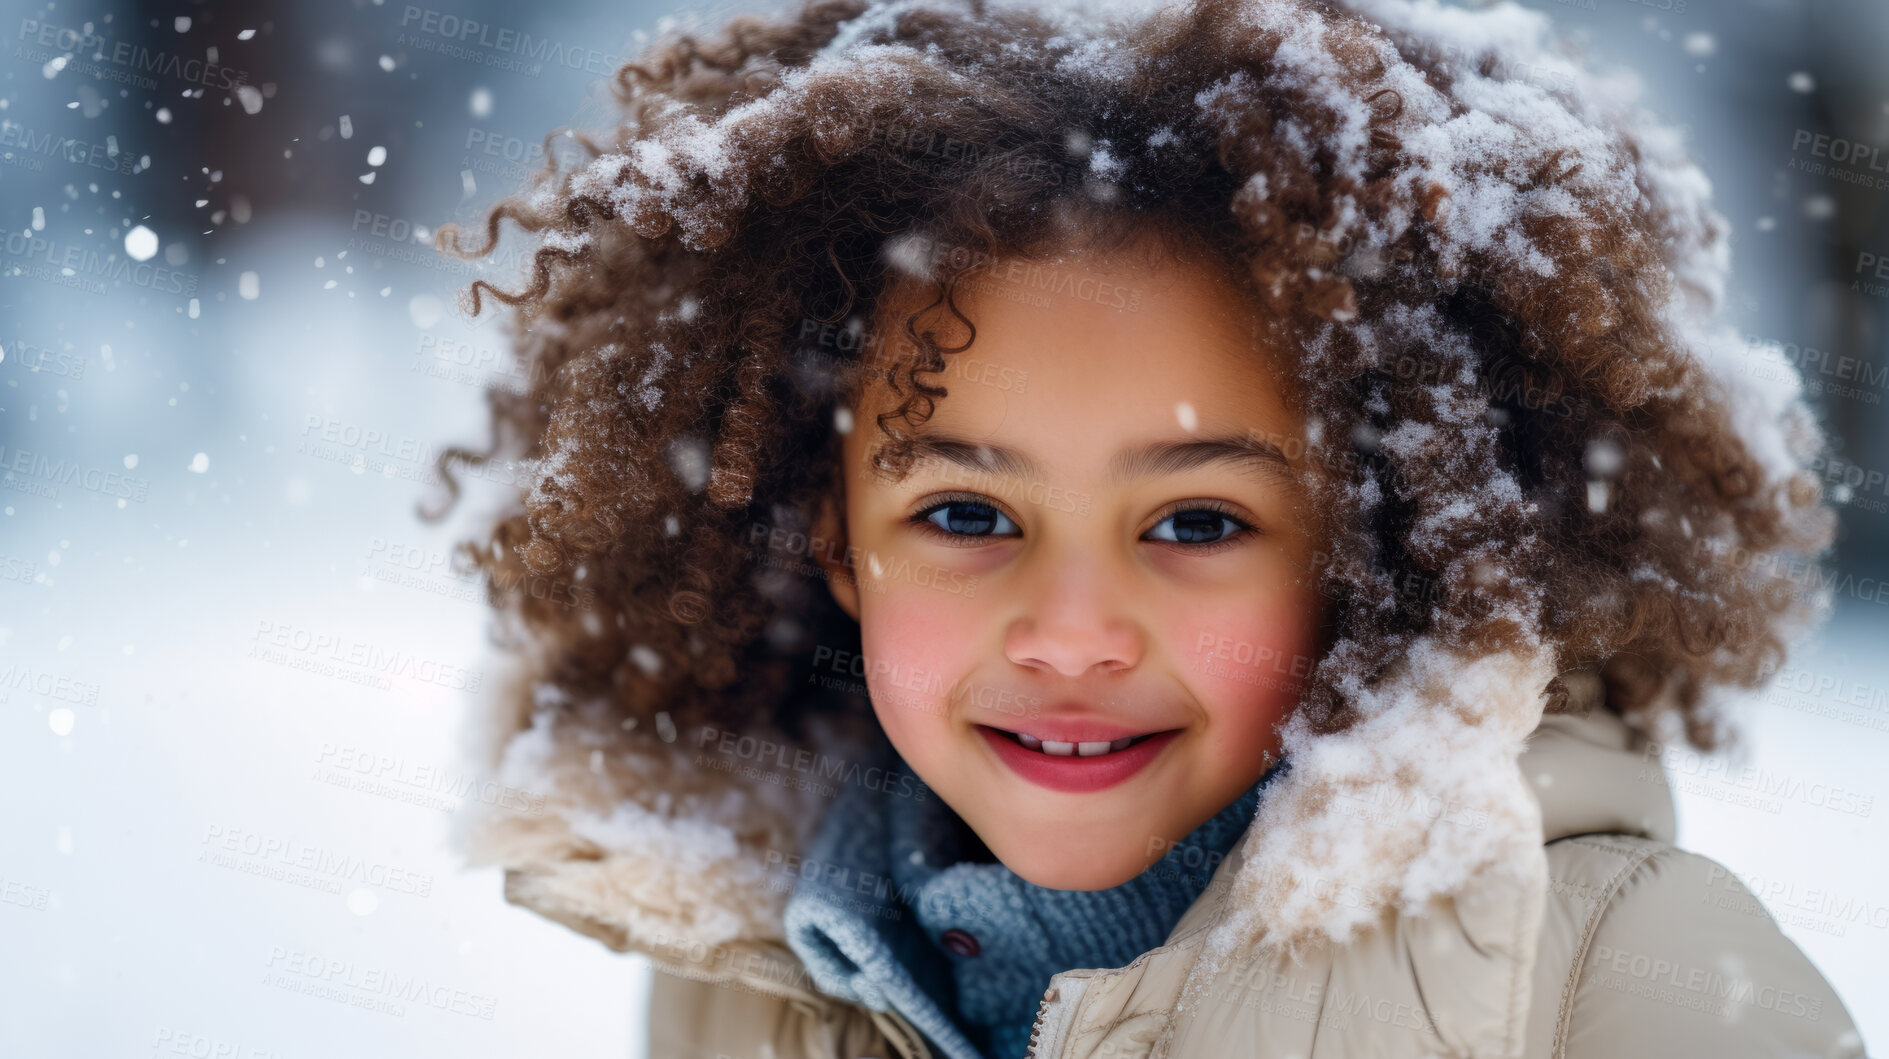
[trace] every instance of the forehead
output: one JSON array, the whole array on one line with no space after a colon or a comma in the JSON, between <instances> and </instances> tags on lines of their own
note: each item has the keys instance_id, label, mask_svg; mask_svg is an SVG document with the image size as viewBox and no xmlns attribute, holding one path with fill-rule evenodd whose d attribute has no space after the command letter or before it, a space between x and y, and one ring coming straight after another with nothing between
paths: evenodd
<instances>
[{"instance_id":1,"label":"forehead","mask_svg":"<svg viewBox=\"0 0 1889 1059\"><path fill-rule=\"evenodd\" d=\"M1000 438L1009 446L1105 460L1127 441L1198 434L1253 433L1295 437L1299 422L1282 387L1285 366L1262 333L1260 316L1236 280L1213 261L1137 252L1104 258L1080 253L1035 259L1003 259L960 280L952 299L976 331L933 301L935 285L901 282L882 301L875 320L881 353L906 347L906 315L919 312L910 327L948 349L969 342L967 349L944 354L945 372L919 377L948 389L919 432L932 429L963 436ZM870 427L873 414L897 407L902 398L885 385L883 365L874 373L857 421ZM884 439L877 430L854 431L847 441L857 451Z\"/></svg>"}]
</instances>

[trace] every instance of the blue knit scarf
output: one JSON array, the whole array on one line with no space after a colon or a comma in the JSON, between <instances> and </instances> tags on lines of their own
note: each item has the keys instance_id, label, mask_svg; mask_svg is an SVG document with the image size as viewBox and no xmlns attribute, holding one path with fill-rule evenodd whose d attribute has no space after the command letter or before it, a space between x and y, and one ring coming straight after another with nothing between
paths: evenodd
<instances>
[{"instance_id":1,"label":"blue knit scarf","mask_svg":"<svg viewBox=\"0 0 1889 1059\"><path fill-rule=\"evenodd\" d=\"M1023 1059L1042 995L1052 974L1071 969L1120 967L1163 943L1253 818L1261 790L1285 766L1282 760L1248 790L1134 879L1104 891L1064 891L1034 886L997 862L963 860L975 838L936 794L917 781L883 738L877 754L889 781L878 787L850 785L842 791L803 858L787 866L797 877L785 913L786 938L822 992L878 1010L899 1012L948 1059Z\"/></svg>"}]
</instances>

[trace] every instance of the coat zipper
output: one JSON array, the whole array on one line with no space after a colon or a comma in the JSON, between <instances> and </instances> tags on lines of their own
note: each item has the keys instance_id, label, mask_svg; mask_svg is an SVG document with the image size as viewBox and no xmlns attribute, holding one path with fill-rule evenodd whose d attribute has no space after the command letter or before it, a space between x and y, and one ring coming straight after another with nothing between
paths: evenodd
<instances>
[{"instance_id":1,"label":"coat zipper","mask_svg":"<svg viewBox=\"0 0 1889 1059\"><path fill-rule=\"evenodd\" d=\"M1053 976L1041 1002L1032 1028L1025 1059L1055 1059L1063 1051L1063 1043L1069 1031L1070 1024L1091 980L1088 974L1070 975L1068 971Z\"/></svg>"},{"instance_id":2,"label":"coat zipper","mask_svg":"<svg viewBox=\"0 0 1889 1059\"><path fill-rule=\"evenodd\" d=\"M1053 986L1045 992L1041 1001L1033 1024L1025 1054L1025 1059L1045 1059L1038 1051L1039 1045L1044 1043L1041 1038L1045 1017L1051 1005L1059 997L1059 989Z\"/></svg>"}]
</instances>

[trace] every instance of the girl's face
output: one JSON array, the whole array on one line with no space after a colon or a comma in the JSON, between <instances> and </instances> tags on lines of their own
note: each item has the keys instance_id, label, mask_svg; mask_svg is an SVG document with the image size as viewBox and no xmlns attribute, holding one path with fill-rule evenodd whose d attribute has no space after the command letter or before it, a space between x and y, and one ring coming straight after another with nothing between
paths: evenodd
<instances>
[{"instance_id":1,"label":"girl's face","mask_svg":"<svg viewBox=\"0 0 1889 1059\"><path fill-rule=\"evenodd\" d=\"M945 357L948 394L916 431L919 459L902 482L875 473L870 453L887 440L873 417L898 403L880 379L861 396L844 442L844 538L851 568L828 560L833 595L860 624L868 688L877 718L900 755L1014 873L1042 887L1085 890L1112 887L1133 877L1258 780L1280 749L1275 727L1293 706L1316 652L1322 601L1308 574L1318 540L1291 475L1303 450L1301 420L1282 391L1242 293L1213 268L1166 258L1147 266L1072 255L1055 264L993 268L960 285L957 302L977 328L971 348ZM963 344L964 326L936 308L916 322L946 347ZM873 338L891 334L921 302L888 294ZM831 509L818 533L833 541L839 528Z\"/></svg>"}]
</instances>

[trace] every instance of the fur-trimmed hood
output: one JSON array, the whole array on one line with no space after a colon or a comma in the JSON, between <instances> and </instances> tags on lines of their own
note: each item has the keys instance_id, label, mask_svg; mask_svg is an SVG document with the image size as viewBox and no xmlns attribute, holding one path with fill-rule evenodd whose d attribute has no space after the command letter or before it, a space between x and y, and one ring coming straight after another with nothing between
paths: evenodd
<instances>
[{"instance_id":1,"label":"fur-trimmed hood","mask_svg":"<svg viewBox=\"0 0 1889 1059\"><path fill-rule=\"evenodd\" d=\"M1347 0L1341 26L1318 3L1257 0L1231 5L1153 5L1147 24L1070 17L1108 32L1056 37L1031 59L1067 81L1071 96L1124 105L1166 68L1149 57L1184 43L1231 72L1180 100L1189 128L1237 181L1234 216L1267 251L1253 263L1266 303L1304 326L1309 449L1338 454L1327 505L1349 526L1383 526L1396 540L1343 535L1328 573L1347 631L1320 659L1318 687L1283 731L1289 768L1183 922L1196 928L1156 974L1087 975L1086 1025L1073 1016L1081 973L1057 975L1038 1025L1053 1043L1068 1025L1115 1033L1130 1001L1166 1034L1196 1034L1185 1057L1221 1054L1236 1008L1186 1023L1166 1016L1223 970L1323 949L1433 1009L1435 1037L1475 1054L1517 1054L1536 967L1575 975L1601 916L1550 934L1572 946L1538 962L1536 928L1544 923L1551 863L1588 834L1673 838L1671 793L1635 731L1605 705L1598 675L1561 668L1610 656L1625 664L1617 705L1653 722L1708 720L1700 692L1749 685L1780 622L1734 555L1768 556L1821 546L1805 473L1821 441L1796 389L1754 380L1735 328L1716 318L1727 270L1724 226L1677 137L1545 43L1545 18L1506 4L1478 13L1423 0ZM784 941L782 919L800 859L840 783L877 784L870 713L810 710L806 735L770 729L784 645L805 645L813 630L777 617L804 585L789 575L755 582L740 541L680 534L683 504L758 512L798 533L830 484L818 472L828 426L779 415L770 381L798 371L787 346L730 311L777 283L781 338L815 293L790 274L754 281L781 256L767 240L736 238L759 207L872 199L882 182L881 119L987 121L959 40L987 43L995 86L1041 71L1001 64L1017 34L996 22L954 35L957 0L892 0L833 25L742 23L717 53L755 61L713 74L676 44L673 85L651 87L605 152L506 210L545 239L528 292L531 356L555 381L498 412L499 436L532 438L533 488L483 553L541 660L493 686L469 732L478 769L530 796L470 807L456 838L471 864L503 866L507 899L692 978L702 971L796 1003L777 1023L816 1032L803 1008L823 1008ZM1595 404L1579 415L1531 411L1527 431L1488 387L1520 370L1524 404L1535 371L1589 382ZM599 607L576 615L534 607L514 589L529 574L600 586ZM1176 132L1151 116L1134 156L1158 188ZM1442 590L1426 621L1406 614L1399 554ZM1008 121L1056 151L1073 140L1034 117L1060 109L1015 105ZM1091 174L1120 176L1125 145L1084 136ZM1644 888L1616 924L1654 923L1672 889ZM1698 656L1692 626L1764 631ZM1538 982L1562 1028L1577 983ZM742 996L700 1000L694 1024L714 1027ZM911 186L953 188L906 151ZM1669 702L1642 702L1640 692L1670 670ZM769 483L770 461L801 468L805 482ZM1527 474L1498 423L1526 432ZM1615 850L1588 859L1631 868L1645 852ZM1356 450L1378 453L1396 474L1365 473ZM835 219L823 211L781 231L825 230ZM1687 643L1615 635L1658 626ZM1190 14L1237 13L1238 34ZM751 716L727 731L684 718ZM825 160L865 156L875 163L841 171ZM887 1040L911 1038L874 1011Z\"/></svg>"},{"instance_id":2,"label":"fur-trimmed hood","mask_svg":"<svg viewBox=\"0 0 1889 1059\"><path fill-rule=\"evenodd\" d=\"M1542 876L1544 825L1585 826L1573 806L1607 819L1671 815L1664 788L1634 783L1603 791L1582 775L1532 784L1515 765L1541 721L1558 668L1616 650L1600 632L1672 605L1671 625L1741 622L1753 579L1712 556L1743 553L1737 525L1791 521L1785 494L1815 448L1798 392L1738 369L1747 346L1716 317L1728 268L1723 225L1677 139L1548 45L1545 18L1509 5L1474 13L1423 0L1348 0L1342 29L1299 3L1260 0L1231 7L1270 48L1264 85L1240 67L1190 101L1223 147L1272 128L1269 98L1287 99L1305 113L1275 130L1283 144L1325 134L1330 155L1300 174L1240 162L1237 216L1283 239L1296 227L1270 198L1330 167L1360 187L1370 166L1391 166L1380 210L1347 191L1328 200L1317 239L1371 250L1360 277L1380 274L1379 252L1415 239L1429 248L1409 266L1438 280L1366 307L1304 291L1301 302L1330 306L1299 376L1334 386L1372 370L1384 431L1363 420L1310 423L1321 452L1346 436L1385 455L1405 481L1387 491L1375 476L1334 486L1333 503L1356 520L1409 521L1396 547L1420 554L1446 596L1422 623L1390 619L1403 584L1365 541L1349 541L1329 572L1351 606L1346 633L1319 661L1324 705L1342 701L1349 728L1322 735L1303 709L1284 733L1290 776L1270 789L1247 836L1209 952L1347 941L1390 908L1413 912L1489 880L1532 881ZM605 301L574 293L530 316L566 358L557 395L515 404L557 410L519 435L543 435L531 494L491 549L514 586L528 573L646 591L602 600L596 612L538 623L548 675L596 646L575 631L615 619L621 653L587 690L498 682L473 730L474 753L499 783L542 795L538 813L476 809L460 835L472 862L506 866L508 897L628 949L664 942L778 944L788 887L777 869L806 845L834 782L860 782L872 719L855 715L792 741L756 719L729 733L674 719L709 715L746 657L678 629L702 621L731 571L750 578L733 548L687 559L677 517L660 515L675 487L701 491L725 512L759 500L753 457L802 458L749 428L772 417L761 352L719 375L662 345L636 349L557 320L610 324ZM899 0L869 6L762 96L713 116L618 128L618 145L533 198L530 228L552 228L549 252L570 264L670 237L685 255L716 251L754 203L790 196L728 159L767 158L803 133L825 155L872 150L855 121L831 120L859 72L876 100L955 98L954 49L885 42L905 13L936 5L943 25L977 4ZM1599 378L1636 420L1673 420L1628 447L1645 455L1642 514L1549 542L1577 478L1584 511L1628 512L1596 475L1623 457L1612 441L1570 458L1587 417L1540 416L1539 450L1566 449L1553 489L1529 487L1504 451L1482 375L1492 350L1435 303L1497 273L1556 277L1551 284L1514 286L1486 309L1524 323L1537 295L1597 301L1596 328L1634 316L1635 345L1619 345L1612 330L1556 337L1535 324L1511 343L1586 357L1543 365ZM1049 4L1076 42L1057 76L1127 85L1148 47L1191 25L1194 9L1123 0L1098 7L1145 9L1146 25ZM1761 655L1726 648L1690 667L1638 640L1617 652L1651 677L1674 668L1678 698L1735 683L1716 663ZM1674 476L1695 450L1714 408L1724 408L1742 454L1699 481ZM1642 272L1611 237L1649 226L1663 259ZM660 311L652 324L716 319L697 276L683 312ZM1406 347L1435 360L1405 385L1379 355ZM655 455L663 438L705 456L686 476ZM732 424L710 447L670 429L698 418ZM1734 493L1763 509L1710 519L1712 504ZM1771 527L1752 554L1788 551L1797 536ZM1589 673L1575 681L1599 724L1599 680ZM1637 534L1661 541L1613 556L1602 545ZM664 330L680 349L736 347ZM1307 255L1288 271L1341 282ZM705 406L739 377L743 404ZM781 503L768 521L797 527L804 512ZM792 642L810 632L785 620L767 627ZM1646 217L1609 214L1621 202L1646 205ZM690 88L732 100L734 83ZM1145 139L1157 161L1172 129ZM910 80L936 59L941 80ZM621 243L592 239L605 220ZM1647 718L1678 712L1634 702ZM680 695L674 716L649 710ZM1261 150L1268 165L1296 152Z\"/></svg>"}]
</instances>

